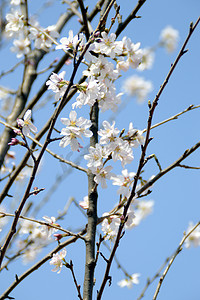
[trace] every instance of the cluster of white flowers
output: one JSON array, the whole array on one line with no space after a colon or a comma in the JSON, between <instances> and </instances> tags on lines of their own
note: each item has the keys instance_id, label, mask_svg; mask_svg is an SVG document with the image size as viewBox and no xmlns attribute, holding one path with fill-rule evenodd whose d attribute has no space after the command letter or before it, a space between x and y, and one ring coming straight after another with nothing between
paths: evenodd
<instances>
[{"instance_id":1,"label":"cluster of white flowers","mask_svg":"<svg viewBox=\"0 0 200 300\"><path fill-rule=\"evenodd\" d=\"M111 215L110 217L108 213L104 213L103 217L105 217L105 219L103 220L101 229L104 233L104 239L107 240L114 241L117 235L120 223L121 223L121 218L123 214L123 208L122 208L115 214L117 215ZM125 225L125 229L131 229L135 224L134 225L135 214L134 210L132 206L130 206L127 213L127 219Z\"/></svg>"},{"instance_id":2,"label":"cluster of white flowers","mask_svg":"<svg viewBox=\"0 0 200 300\"><path fill-rule=\"evenodd\" d=\"M5 27L5 31L8 37L15 38L13 42L13 47L11 47L11 51L16 52L17 59L23 56L23 55L27 55L30 51L31 40L34 42L34 47L38 49L42 49L48 51L52 46L54 39L58 38L59 34L56 30L56 26L54 25L49 26L46 28L42 28L39 24L33 17L29 16L29 31L26 32L25 28L25 24L24 17L20 10L20 1L13 0L11 4L15 5L12 7L10 12L6 14L6 19L7 23Z\"/></svg>"},{"instance_id":3,"label":"cluster of white flowers","mask_svg":"<svg viewBox=\"0 0 200 300\"><path fill-rule=\"evenodd\" d=\"M107 121L102 121L103 128L98 131L99 136L101 137L99 143L92 147L89 148L89 154L87 154L83 157L88 161L87 166L92 172L95 176L94 180L97 184L101 184L102 188L107 188L106 179L113 179L116 186L116 184L120 185L119 181L128 174L127 170L122 171L124 172L122 177L116 177L111 171L113 166L105 166L104 163L106 159L111 158L114 162L121 161L123 169L125 165L132 162L133 158L133 152L132 148L137 146L143 144L144 138L141 131L135 130L130 122L128 134L123 137L119 136L120 132L115 126L115 122L112 123L112 125ZM126 193L124 188L125 195L129 194L127 189ZM131 172L130 176L134 175ZM129 188L128 183L126 188ZM121 184L123 185L123 181Z\"/></svg>"},{"instance_id":4,"label":"cluster of white flowers","mask_svg":"<svg viewBox=\"0 0 200 300\"><path fill-rule=\"evenodd\" d=\"M179 32L177 30L170 26L167 26L167 27L163 29L160 36L161 46L162 46L170 53L174 51L177 47L178 42L179 38Z\"/></svg>"},{"instance_id":5,"label":"cluster of white flowers","mask_svg":"<svg viewBox=\"0 0 200 300\"><path fill-rule=\"evenodd\" d=\"M152 91L153 87L151 82L149 81L143 80L145 79L137 75L135 75L128 77L124 82L123 86L123 90L131 96L136 97L138 102L141 103L143 103L146 99L149 93Z\"/></svg>"},{"instance_id":6,"label":"cluster of white flowers","mask_svg":"<svg viewBox=\"0 0 200 300\"><path fill-rule=\"evenodd\" d=\"M17 7L16 9L12 8L10 13L7 13L6 18L7 23L5 29L5 31L9 37L17 36L18 38L19 34L22 34L22 30L24 26L23 17L22 13L21 12Z\"/></svg>"},{"instance_id":7,"label":"cluster of white flowers","mask_svg":"<svg viewBox=\"0 0 200 300\"><path fill-rule=\"evenodd\" d=\"M47 225L41 225L37 223L27 220L21 220L20 236L21 235L29 235L24 240L20 239L18 242L18 247L22 248L25 247L25 250L23 255L23 259L24 263L26 263L30 261L35 259L36 256L42 249L45 246L51 241L52 235L53 233L57 231L58 230L54 228ZM51 225L59 225L55 223L56 221L55 217L49 217L45 216L42 218L46 221L45 222Z\"/></svg>"},{"instance_id":8,"label":"cluster of white flowers","mask_svg":"<svg viewBox=\"0 0 200 300\"><path fill-rule=\"evenodd\" d=\"M141 221L145 218L152 212L154 203L151 199L147 201L134 199L131 204L128 210L127 215L127 219L125 225L125 229L130 229L134 227L134 226L138 226ZM123 213L123 209L121 207L121 209L117 211L115 215L111 215L111 216L107 213L106 213L102 216L107 217L103 220L101 229L104 233L104 238L111 241L115 240L119 227L121 221L121 217ZM129 189L125 186L124 188L121 184L123 180L120 180L120 179L118 175L119 180L119 185L121 186L118 192L121 190L123 192L127 193L128 190L128 196L130 192ZM128 177L128 185L130 185ZM125 174L127 171L123 173ZM131 172L129 175L130 176ZM127 181L125 184L126 185Z\"/></svg>"},{"instance_id":9,"label":"cluster of white flowers","mask_svg":"<svg viewBox=\"0 0 200 300\"><path fill-rule=\"evenodd\" d=\"M54 39L58 38L59 37L59 33L56 30L56 26L54 25L48 26L47 28L43 28L39 26L39 24L38 23L36 28L36 26L30 28L30 30L29 39L34 41L34 44L35 48L39 49L43 49L47 51L50 47L51 48L53 43L52 39ZM48 36L49 36L52 38L51 40Z\"/></svg>"},{"instance_id":10,"label":"cluster of white flowers","mask_svg":"<svg viewBox=\"0 0 200 300\"><path fill-rule=\"evenodd\" d=\"M61 122L67 127L61 130L61 135L65 135L64 136L61 140L59 145L62 147L65 147L70 144L72 152L73 151L78 151L81 146L77 139L79 138L82 139L82 136L88 137L92 137L92 132L87 128L91 127L91 121L81 117L77 119L77 114L75 111L71 111L69 115L69 119L67 118L61 118Z\"/></svg>"}]
</instances>

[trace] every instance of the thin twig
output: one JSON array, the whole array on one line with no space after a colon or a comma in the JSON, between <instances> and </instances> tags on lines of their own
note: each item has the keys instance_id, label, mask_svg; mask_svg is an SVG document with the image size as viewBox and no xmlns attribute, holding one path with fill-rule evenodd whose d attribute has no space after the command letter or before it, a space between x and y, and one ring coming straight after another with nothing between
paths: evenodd
<instances>
[{"instance_id":1,"label":"thin twig","mask_svg":"<svg viewBox=\"0 0 200 300\"><path fill-rule=\"evenodd\" d=\"M161 276L154 295L153 297L153 300L156 300L162 284L169 270L178 254L181 252L182 248L183 245L185 241L192 233L200 224L200 222L199 222L186 234L185 234L180 243L178 247L174 253L171 257L171 258L168 265Z\"/></svg>"},{"instance_id":2,"label":"thin twig","mask_svg":"<svg viewBox=\"0 0 200 300\"><path fill-rule=\"evenodd\" d=\"M130 14L125 20L124 22L119 23L118 27L115 33L117 37L120 35L120 34L126 27L134 18L138 18L137 17L136 15L139 10L146 1L147 0L139 0L136 6Z\"/></svg>"},{"instance_id":3,"label":"thin twig","mask_svg":"<svg viewBox=\"0 0 200 300\"><path fill-rule=\"evenodd\" d=\"M200 105L195 105L197 106L191 105L183 111L179 113L178 113L175 115L156 124L152 126L151 125L151 130L168 122L174 120L178 119L179 116L187 112L191 111L195 109L200 108ZM143 129L143 131L142 129L143 133L145 133L147 129Z\"/></svg>"},{"instance_id":4,"label":"thin twig","mask_svg":"<svg viewBox=\"0 0 200 300\"><path fill-rule=\"evenodd\" d=\"M66 267L69 268L72 274L73 279L78 293L78 297L80 300L84 300L83 299L80 292L80 285L78 285L75 275L73 267L72 259L70 262L70 264L65 264Z\"/></svg>"},{"instance_id":5,"label":"thin twig","mask_svg":"<svg viewBox=\"0 0 200 300\"><path fill-rule=\"evenodd\" d=\"M84 4L82 0L77 0L79 4L81 10L84 29L83 30L85 33L87 41L88 40L90 36L90 31L88 25L87 9L84 6Z\"/></svg>"}]
</instances>

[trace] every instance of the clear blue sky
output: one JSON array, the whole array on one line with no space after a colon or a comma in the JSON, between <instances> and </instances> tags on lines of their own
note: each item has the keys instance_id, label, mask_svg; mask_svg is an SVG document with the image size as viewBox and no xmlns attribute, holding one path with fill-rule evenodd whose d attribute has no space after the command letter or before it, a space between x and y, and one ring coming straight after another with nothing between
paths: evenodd
<instances>
[{"instance_id":1,"label":"clear blue sky","mask_svg":"<svg viewBox=\"0 0 200 300\"><path fill-rule=\"evenodd\" d=\"M200 191L199 187L200 177L200 170L187 170L178 168L166 175L155 184L148 198L155 201L154 213L149 216L137 227L126 233L116 254L120 262L130 274L135 273L141 273L140 282L130 290L126 288L121 289L117 286L117 282L124 278L123 272L117 268L114 261L111 271L112 281L111 287L106 286L103 299L136 299L145 285L147 278L154 275L167 257L171 255L177 247L190 221L196 222L200 220ZM180 32L179 50L188 32L190 21L196 22L200 9L200 2L196 0L172 0L164 1L152 0L145 3L139 13L142 17L133 21L120 36L119 39L125 35L130 37L134 43L141 42L141 48L155 45L158 41L161 30L169 24ZM199 56L200 50L200 25L193 35L188 45L189 52L183 56L159 101L154 117L153 124L159 122L185 109L191 104L198 105L200 92L199 76L200 62ZM149 147L148 155L155 153L164 168L181 156L186 149L191 147L199 141L199 109L182 116L178 119L153 130L151 134L154 138ZM200 296L200 248L187 249L183 248L169 272L161 289L158 299L167 300L198 300ZM47 299L77 299L74 285L69 271L64 269L58 274L51 272L52 267L47 263L19 285L11 294L16 299L24 300ZM84 175L74 170L72 177L66 177L59 188L53 193L49 202L38 215L39 220L45 215L51 216L62 210L69 197L74 196L78 202L87 194L87 180ZM162 49L157 50L153 69L138 74L153 82L154 89L150 96L151 102L155 96L178 52L169 55ZM126 128L131 120L137 128L142 129L146 128L146 121L148 114L147 102L139 106L133 98L128 105L116 118L116 125L119 129ZM56 176L61 175L67 168L46 154L42 168L34 186L45 187L45 192L35 197L34 201L41 201L53 184ZM67 260L73 259L75 271L78 281L82 286L84 270L84 246L82 241L79 241L67 248ZM19 261L11 264L9 270L2 272L0 293L4 291L14 279L16 272L19 276L30 264L25 266ZM67 216L61 223L63 227L73 230L80 228L85 224L86 220L73 205ZM117 201L116 189L103 191L99 188L99 209L101 213L112 208ZM47 11L42 13L40 25L45 26L54 24L60 14L67 6L61 6L59 0L59 4L51 6ZM2 70L9 69L16 60L14 54L8 54L6 46L3 50L0 59ZM54 109L51 103L47 110L35 113L35 124L39 128L49 116ZM97 280L94 290L94 295L99 288L105 267L105 262L100 258L95 276ZM128 0L124 1L120 0L121 12L124 18L138 2ZM18 84L18 73L14 72L11 77L5 77L0 84L16 88ZM145 178L147 179L158 172L154 162L150 161L145 169ZM184 162L193 166L200 166L199 150ZM73 159L67 148L63 149L53 144L52 149L67 158ZM147 291L144 299L152 299L158 281L155 281ZM63 31L62 36L68 36L68 30L77 28L76 18ZM131 171L136 171L139 152L137 148L134 162L127 168ZM30 4L30 12L34 11L43 1L36 1ZM119 91L123 80L130 75L135 74L135 70L129 70L119 82ZM41 82L37 81L34 85L31 94L33 96ZM59 51L52 54L52 58L61 57L62 53ZM61 116L66 117L70 111L70 107L64 110ZM93 1L84 1L91 11ZM48 247L44 253L52 249L56 244ZM103 252L107 257L108 251L102 247ZM40 70L45 66L45 61L39 68ZM8 85L8 78L14 82ZM62 128L58 121L57 127ZM43 256L39 255L36 261ZM102 114L101 120L105 119Z\"/></svg>"}]
</instances>

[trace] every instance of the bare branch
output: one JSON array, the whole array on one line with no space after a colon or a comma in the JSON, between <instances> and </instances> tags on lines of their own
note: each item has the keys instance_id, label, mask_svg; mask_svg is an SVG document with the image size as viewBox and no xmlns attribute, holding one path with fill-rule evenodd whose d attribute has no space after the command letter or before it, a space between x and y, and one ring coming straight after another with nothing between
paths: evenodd
<instances>
[{"instance_id":1,"label":"bare branch","mask_svg":"<svg viewBox=\"0 0 200 300\"><path fill-rule=\"evenodd\" d=\"M200 222L199 222L187 233L189 234L185 234L178 247L174 253L171 257L171 258L168 265L161 276L154 295L153 297L153 300L156 300L162 284L169 270L178 254L181 252L182 248L183 245L185 241L192 233L200 224Z\"/></svg>"}]
</instances>

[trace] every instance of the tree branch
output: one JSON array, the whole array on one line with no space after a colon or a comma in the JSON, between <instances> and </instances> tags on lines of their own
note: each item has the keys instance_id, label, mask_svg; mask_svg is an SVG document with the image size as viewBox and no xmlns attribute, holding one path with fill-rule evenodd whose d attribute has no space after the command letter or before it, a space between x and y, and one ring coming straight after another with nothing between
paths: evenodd
<instances>
[{"instance_id":1,"label":"tree branch","mask_svg":"<svg viewBox=\"0 0 200 300\"><path fill-rule=\"evenodd\" d=\"M200 224L200 222L198 222L189 232L189 233L184 236L175 252L172 256L170 260L168 265L161 276L154 295L153 298L153 300L156 300L162 284L169 270L178 254L181 252L182 248L183 245L185 241L192 233Z\"/></svg>"}]
</instances>

